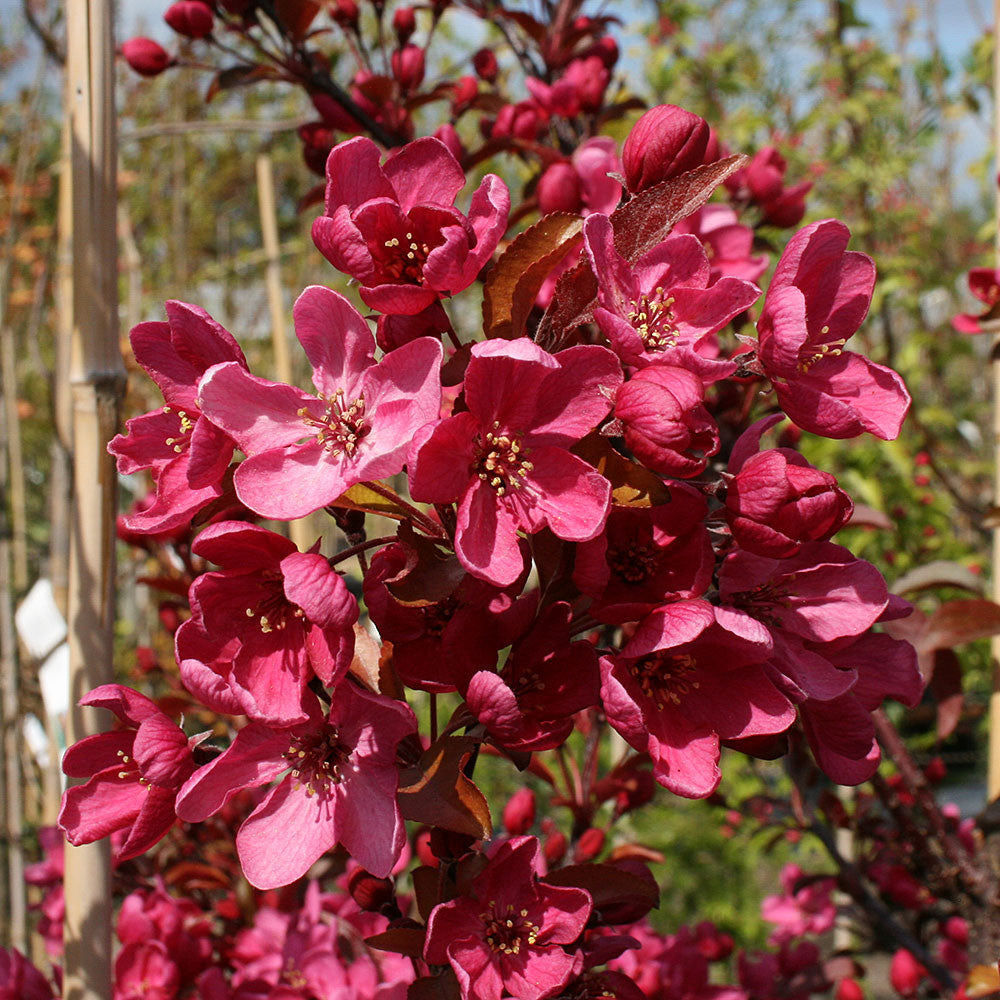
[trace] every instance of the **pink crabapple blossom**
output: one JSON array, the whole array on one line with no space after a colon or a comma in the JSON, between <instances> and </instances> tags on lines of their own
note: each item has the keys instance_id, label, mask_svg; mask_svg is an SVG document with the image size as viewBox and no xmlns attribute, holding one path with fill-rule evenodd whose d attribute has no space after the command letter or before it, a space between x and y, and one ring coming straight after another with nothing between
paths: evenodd
<instances>
[{"instance_id":1,"label":"pink crabapple blossom","mask_svg":"<svg viewBox=\"0 0 1000 1000\"><path fill-rule=\"evenodd\" d=\"M358 605L341 577L317 551L301 552L287 538L247 522L225 521L207 527L194 542L193 552L220 565L220 570L202 573L191 586L192 617L182 624L176 635L176 654L186 684L218 710L245 713L255 719L288 724L306 720L315 697L306 687L314 675L329 687L337 683L347 670L354 648L353 626L358 617Z\"/></svg>"},{"instance_id":2,"label":"pink crabapple blossom","mask_svg":"<svg viewBox=\"0 0 1000 1000\"><path fill-rule=\"evenodd\" d=\"M254 721L239 731L229 749L193 774L178 795L178 814L188 822L200 822L220 809L238 791L280 780L244 822L235 839L245 877L258 888L276 888L301 878L319 857L339 843L366 869L378 877L389 875L399 857L406 833L396 800L398 776L395 760L398 742L416 729L416 721L410 709L400 702L359 689L346 680L335 689L327 717L314 708L307 722L280 730Z\"/></svg>"},{"instance_id":3,"label":"pink crabapple blossom","mask_svg":"<svg viewBox=\"0 0 1000 1000\"><path fill-rule=\"evenodd\" d=\"M503 843L493 855L484 871L473 881L469 895L438 905L429 916L424 956L432 964L450 963L459 981L463 1000L499 1000L505 990L520 1000L539 1000L556 995L578 969L573 954L562 946L572 945L582 932L593 907L590 895L582 889L545 884L537 878L541 870L540 845L535 837L515 837Z\"/></svg>"},{"instance_id":4,"label":"pink crabapple blossom","mask_svg":"<svg viewBox=\"0 0 1000 1000\"><path fill-rule=\"evenodd\" d=\"M188 739L180 728L149 699L133 689L108 683L92 690L80 700L80 705L104 708L112 712L125 727L83 738L65 752L62 770L71 777L90 778L85 784L74 785L65 792L58 822L71 844L92 843L118 830L128 830L128 837L115 853L120 861L144 853L166 834L176 821L175 800L179 789L195 769L192 751L208 734Z\"/></svg>"},{"instance_id":5,"label":"pink crabapple blossom","mask_svg":"<svg viewBox=\"0 0 1000 1000\"><path fill-rule=\"evenodd\" d=\"M155 484L155 502L123 519L125 528L136 533L161 533L188 526L192 516L222 494L221 482L233 454L233 441L211 421L201 419L197 388L200 377L213 365L228 362L245 372L246 360L233 336L198 306L170 300L165 305L168 321L139 323L129 334L134 357L162 391L166 406L126 421L126 434L118 434L107 447L117 460L118 472L127 474L151 468Z\"/></svg>"},{"instance_id":6,"label":"pink crabapple blossom","mask_svg":"<svg viewBox=\"0 0 1000 1000\"><path fill-rule=\"evenodd\" d=\"M313 223L313 239L320 252L338 269L361 282L360 295L367 305L384 313L413 314L468 287L493 254L506 227L510 200L506 186L496 175L487 175L473 196L468 217L454 207L455 198L466 183L465 174L447 147L436 138L417 139L380 162L379 148L369 139L358 136L334 147L327 162L326 213Z\"/></svg>"},{"instance_id":7,"label":"pink crabapple blossom","mask_svg":"<svg viewBox=\"0 0 1000 1000\"><path fill-rule=\"evenodd\" d=\"M699 346L754 303L761 293L754 283L733 277L722 277L711 283L711 269L703 246L694 235L670 236L630 266L616 250L611 222L606 215L589 215L584 224L585 247L599 285L595 320L624 364L641 367L662 362L683 367L711 382L734 373L733 363L712 360L699 353Z\"/></svg>"},{"instance_id":8,"label":"pink crabapple blossom","mask_svg":"<svg viewBox=\"0 0 1000 1000\"><path fill-rule=\"evenodd\" d=\"M571 541L588 541L603 529L610 505L610 484L601 474L567 450L604 420L622 376L618 361L610 351L596 346L576 346L552 356L525 338L511 341L491 341L474 344L464 383L466 409L420 431L414 439L409 460L411 495L418 500L440 503L459 502L454 550L463 566L474 575L502 587L512 583L523 571L523 558L517 542L517 530L532 534L547 526L556 536Z\"/></svg>"},{"instance_id":9,"label":"pink crabapple blossom","mask_svg":"<svg viewBox=\"0 0 1000 1000\"><path fill-rule=\"evenodd\" d=\"M352 486L366 479L379 479L402 471L407 446L417 429L439 415L441 344L427 337L411 341L374 362L375 340L365 320L343 296L324 287L311 285L299 297L294 307L295 331L313 367L314 397L294 387L255 377L236 364L216 365L203 376L199 387L199 403L209 419L230 434L247 457L233 475L237 494L248 507L265 517L288 519L301 517L332 502Z\"/></svg>"},{"instance_id":10,"label":"pink crabapple blossom","mask_svg":"<svg viewBox=\"0 0 1000 1000\"><path fill-rule=\"evenodd\" d=\"M887 440L896 438L911 400L898 374L844 348L847 341L858 330L868 311L875 277L874 263L864 254L846 249L850 234L845 224L829 218L805 227L792 237L781 257L771 280L758 323L757 364L771 381L782 409L802 429L836 439L855 437L866 431Z\"/></svg>"}]
</instances>

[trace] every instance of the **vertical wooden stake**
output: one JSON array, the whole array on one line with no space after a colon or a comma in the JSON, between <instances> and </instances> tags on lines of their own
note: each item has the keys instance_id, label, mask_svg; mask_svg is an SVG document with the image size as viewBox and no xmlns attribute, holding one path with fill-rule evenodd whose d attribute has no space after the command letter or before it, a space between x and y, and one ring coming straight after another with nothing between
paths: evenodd
<instances>
[{"instance_id":1,"label":"vertical wooden stake","mask_svg":"<svg viewBox=\"0 0 1000 1000\"><path fill-rule=\"evenodd\" d=\"M265 279L271 325L276 380L288 384L293 384L292 365L285 319L280 270L280 256L274 179L271 158L266 152L257 156L256 171L261 226L266 262ZM289 523L290 538L301 551L307 549L315 539L310 537L309 518L301 518Z\"/></svg>"},{"instance_id":2,"label":"vertical wooden stake","mask_svg":"<svg viewBox=\"0 0 1000 1000\"><path fill-rule=\"evenodd\" d=\"M113 679L115 469L105 445L117 429L125 381L117 334L116 148L114 86L113 0L74 0L66 5L67 64L72 132L73 256L73 336L70 372L73 432L73 490L69 584L70 708L67 740L71 743L107 724L92 710L84 711L75 704L86 692ZM105 840L79 848L67 847L65 867L64 996L67 1000L109 1000L111 994L111 870L109 842Z\"/></svg>"},{"instance_id":3,"label":"vertical wooden stake","mask_svg":"<svg viewBox=\"0 0 1000 1000\"><path fill-rule=\"evenodd\" d=\"M991 642L992 662L994 673L990 700L987 789L987 801L991 802L1000 796L1000 637L994 637ZM993 453L994 475L994 506L1000 501L1000 334L994 336L991 355ZM993 67L994 135L994 177L1000 165L1000 0L994 0L994 44ZM992 538L992 576L993 600L1000 600L1000 529L994 528ZM996 260L1000 266L1000 196L996 208Z\"/></svg>"}]
</instances>

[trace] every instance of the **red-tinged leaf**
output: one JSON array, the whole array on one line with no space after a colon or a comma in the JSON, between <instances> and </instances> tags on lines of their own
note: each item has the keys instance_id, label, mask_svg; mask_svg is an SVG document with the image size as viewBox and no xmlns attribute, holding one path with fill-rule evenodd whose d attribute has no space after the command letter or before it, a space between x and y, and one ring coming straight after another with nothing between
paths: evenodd
<instances>
[{"instance_id":1,"label":"red-tinged leaf","mask_svg":"<svg viewBox=\"0 0 1000 1000\"><path fill-rule=\"evenodd\" d=\"M640 860L646 863L662 863L666 862L666 857L660 852L637 843L627 843L616 846L608 857L608 861L612 863L623 860L630 859Z\"/></svg>"},{"instance_id":2,"label":"red-tinged leaf","mask_svg":"<svg viewBox=\"0 0 1000 1000\"><path fill-rule=\"evenodd\" d=\"M723 181L746 163L748 159L745 155L736 154L709 164L705 164L639 193L613 213L611 217L615 235L615 245L626 260L633 264L642 256L665 239L676 223L701 207Z\"/></svg>"},{"instance_id":3,"label":"red-tinged leaf","mask_svg":"<svg viewBox=\"0 0 1000 1000\"><path fill-rule=\"evenodd\" d=\"M428 976L420 977L412 982L408 987L407 994L407 1000L461 1000L462 994L458 981L452 969L449 966L436 976Z\"/></svg>"},{"instance_id":4,"label":"red-tinged leaf","mask_svg":"<svg viewBox=\"0 0 1000 1000\"><path fill-rule=\"evenodd\" d=\"M964 705L961 664L957 655L952 649L938 649L933 654L933 667L927 688L936 702L937 734L939 739L945 739L953 733L960 719Z\"/></svg>"},{"instance_id":5,"label":"red-tinged leaf","mask_svg":"<svg viewBox=\"0 0 1000 1000\"><path fill-rule=\"evenodd\" d=\"M612 503L617 506L636 507L646 507L667 503L670 499L670 492L663 480L647 469L627 459L614 449L608 439L593 432L575 445L571 450L603 475L612 484Z\"/></svg>"},{"instance_id":6,"label":"red-tinged leaf","mask_svg":"<svg viewBox=\"0 0 1000 1000\"><path fill-rule=\"evenodd\" d=\"M716 188L747 161L747 157L737 154L693 170L636 194L629 202L615 210L610 217L614 229L615 245L619 253L631 264L666 238L677 221L689 215L706 202ZM542 318L535 339L544 349L554 352L567 344L574 329L590 318L599 287L588 260L582 260L579 264L562 275L557 283L552 301Z\"/></svg>"},{"instance_id":7,"label":"red-tinged leaf","mask_svg":"<svg viewBox=\"0 0 1000 1000\"><path fill-rule=\"evenodd\" d=\"M313 21L321 10L321 4L316 0L274 0L273 8L277 18L293 40L300 41L305 38Z\"/></svg>"},{"instance_id":8,"label":"red-tinged leaf","mask_svg":"<svg viewBox=\"0 0 1000 1000\"><path fill-rule=\"evenodd\" d=\"M403 521L408 520L410 515L401 498L388 487L382 486L392 496L386 497L369 488L362 482L352 487L334 501L330 506L362 511L368 513L375 513L396 520Z\"/></svg>"},{"instance_id":9,"label":"red-tinged leaf","mask_svg":"<svg viewBox=\"0 0 1000 1000\"><path fill-rule=\"evenodd\" d=\"M210 101L220 92L251 84L263 79L272 79L278 76L277 72L271 67L264 65L236 65L219 71L212 79L206 91L204 99L206 103Z\"/></svg>"},{"instance_id":10,"label":"red-tinged leaf","mask_svg":"<svg viewBox=\"0 0 1000 1000\"><path fill-rule=\"evenodd\" d=\"M846 527L862 527L883 530L892 530L893 523L884 512L863 504L856 504L851 517L847 523Z\"/></svg>"},{"instance_id":11,"label":"red-tinged leaf","mask_svg":"<svg viewBox=\"0 0 1000 1000\"><path fill-rule=\"evenodd\" d=\"M964 984L965 995L971 1000L982 1000L1000 993L1000 973L996 964L992 965L977 964L971 967L967 978Z\"/></svg>"},{"instance_id":12,"label":"red-tinged leaf","mask_svg":"<svg viewBox=\"0 0 1000 1000\"><path fill-rule=\"evenodd\" d=\"M392 644L385 641L381 646L362 625L355 623L353 627L355 638L354 654L349 670L352 675L371 691L397 698L402 697L402 690L391 666Z\"/></svg>"},{"instance_id":13,"label":"red-tinged leaf","mask_svg":"<svg viewBox=\"0 0 1000 1000\"><path fill-rule=\"evenodd\" d=\"M559 886L570 886L586 890L591 896L594 906L594 918L606 919L614 923L630 923L640 919L650 910L659 906L659 891L654 881L609 864L588 863L563 867L547 875L542 881Z\"/></svg>"},{"instance_id":14,"label":"red-tinged leaf","mask_svg":"<svg viewBox=\"0 0 1000 1000\"><path fill-rule=\"evenodd\" d=\"M164 874L164 879L167 884L173 886L181 886L186 890L230 888L231 883L231 877L220 869L211 865L194 862L182 862L170 867Z\"/></svg>"},{"instance_id":15,"label":"red-tinged leaf","mask_svg":"<svg viewBox=\"0 0 1000 1000\"><path fill-rule=\"evenodd\" d=\"M454 897L454 884L446 877L440 868L424 865L414 869L411 876L418 913L425 922L429 919L431 911L440 903L448 901Z\"/></svg>"},{"instance_id":16,"label":"red-tinged leaf","mask_svg":"<svg viewBox=\"0 0 1000 1000\"><path fill-rule=\"evenodd\" d=\"M322 204L324 200L326 185L324 181L315 185L306 192L299 200L296 206L296 210L300 213L315 205Z\"/></svg>"},{"instance_id":17,"label":"red-tinged leaf","mask_svg":"<svg viewBox=\"0 0 1000 1000\"><path fill-rule=\"evenodd\" d=\"M404 925L390 926L386 931L366 938L365 943L370 947L381 951L392 952L418 959L423 958L423 952L426 929L411 921Z\"/></svg>"},{"instance_id":18,"label":"red-tinged leaf","mask_svg":"<svg viewBox=\"0 0 1000 1000\"><path fill-rule=\"evenodd\" d=\"M549 28L527 13L509 10L498 7L492 14L517 24L530 38L541 45L548 40Z\"/></svg>"},{"instance_id":19,"label":"red-tinged leaf","mask_svg":"<svg viewBox=\"0 0 1000 1000\"><path fill-rule=\"evenodd\" d=\"M515 339L524 335L526 321L543 283L553 268L582 241L582 218L568 213L557 212L546 216L517 236L501 255L489 273L484 288L483 309L484 327L487 338Z\"/></svg>"},{"instance_id":20,"label":"red-tinged leaf","mask_svg":"<svg viewBox=\"0 0 1000 1000\"><path fill-rule=\"evenodd\" d=\"M948 586L961 588L980 595L984 593L985 587L983 579L961 564L946 560L935 560L913 569L897 579L892 587L893 592L901 595L907 593ZM853 517L850 524L854 523Z\"/></svg>"},{"instance_id":21,"label":"red-tinged leaf","mask_svg":"<svg viewBox=\"0 0 1000 1000\"><path fill-rule=\"evenodd\" d=\"M487 801L476 785L462 771L463 765L477 745L475 740L465 736L450 735L441 738L424 752L419 762L401 770L398 800L403 818L481 839L492 835L492 823Z\"/></svg>"},{"instance_id":22,"label":"red-tinged leaf","mask_svg":"<svg viewBox=\"0 0 1000 1000\"><path fill-rule=\"evenodd\" d=\"M151 577L147 576L143 576L138 578L137 582L152 588L175 594L182 597L186 597L188 593L190 580L182 578L162 576Z\"/></svg>"},{"instance_id":23,"label":"red-tinged leaf","mask_svg":"<svg viewBox=\"0 0 1000 1000\"><path fill-rule=\"evenodd\" d=\"M386 581L387 588L396 601L406 606L423 607L438 603L451 596L465 575L465 571L454 554L443 551L429 538L416 534L407 522L399 528L399 538L412 556L407 562L407 566L397 577Z\"/></svg>"},{"instance_id":24,"label":"red-tinged leaf","mask_svg":"<svg viewBox=\"0 0 1000 1000\"><path fill-rule=\"evenodd\" d=\"M921 647L925 649L940 649L954 647L978 639L1000 634L1000 605L986 599L970 599L945 602L930 615L927 630L921 638Z\"/></svg>"}]
</instances>

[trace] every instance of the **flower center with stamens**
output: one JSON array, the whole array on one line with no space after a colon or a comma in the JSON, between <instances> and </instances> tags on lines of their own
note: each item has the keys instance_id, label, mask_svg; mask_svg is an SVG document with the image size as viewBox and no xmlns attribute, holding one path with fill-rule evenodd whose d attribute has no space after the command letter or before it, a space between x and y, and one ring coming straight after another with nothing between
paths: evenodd
<instances>
[{"instance_id":1,"label":"flower center with stamens","mask_svg":"<svg viewBox=\"0 0 1000 1000\"><path fill-rule=\"evenodd\" d=\"M363 394L347 405L343 389L338 389L334 395L329 397L319 397L327 403L324 415L318 418L306 406L299 409L296 414L307 424L317 429L316 439L331 455L336 456L343 454L349 457L355 453L361 440L369 433L370 425L365 422L365 402Z\"/></svg>"},{"instance_id":2,"label":"flower center with stamens","mask_svg":"<svg viewBox=\"0 0 1000 1000\"><path fill-rule=\"evenodd\" d=\"M654 573L658 561L656 548L633 541L623 547L609 548L607 555L607 563L613 572L627 582L633 584L644 582Z\"/></svg>"},{"instance_id":3,"label":"flower center with stamens","mask_svg":"<svg viewBox=\"0 0 1000 1000\"><path fill-rule=\"evenodd\" d=\"M282 575L275 573L266 573L264 577L264 593L254 607L245 608L246 618L258 620L260 631L266 635L274 631L283 631L287 626L288 618L304 619L306 613L288 600L284 592Z\"/></svg>"},{"instance_id":4,"label":"flower center with stamens","mask_svg":"<svg viewBox=\"0 0 1000 1000\"><path fill-rule=\"evenodd\" d=\"M183 410L179 410L175 412L181 428L177 435L165 439L165 444L172 449L175 453L180 454L190 443L190 435L197 417L193 418ZM164 406L161 411L166 414L173 412L170 406Z\"/></svg>"},{"instance_id":5,"label":"flower center with stamens","mask_svg":"<svg viewBox=\"0 0 1000 1000\"><path fill-rule=\"evenodd\" d=\"M515 910L514 906L509 904L505 910L498 907L495 901L490 901L488 910L479 916L484 925L486 942L495 953L506 955L518 955L524 945L535 945L541 930L540 926L528 920L528 909Z\"/></svg>"},{"instance_id":6,"label":"flower center with stamens","mask_svg":"<svg viewBox=\"0 0 1000 1000\"><path fill-rule=\"evenodd\" d=\"M423 614L425 634L439 639L458 608L458 600L454 597L448 597L443 601L423 608Z\"/></svg>"},{"instance_id":7,"label":"flower center with stamens","mask_svg":"<svg viewBox=\"0 0 1000 1000\"><path fill-rule=\"evenodd\" d=\"M477 438L477 446L474 464L474 469L479 479L489 484L496 492L499 497L503 497L511 490L518 490L524 485L521 481L534 469L533 463L527 460L528 451L524 450L521 441L520 435L515 432L501 431L499 423L495 421L492 430L488 431L484 437Z\"/></svg>"},{"instance_id":8,"label":"flower center with stamens","mask_svg":"<svg viewBox=\"0 0 1000 1000\"><path fill-rule=\"evenodd\" d=\"M727 600L733 606L746 611L767 627L780 627L779 609L788 608L791 589L789 585L797 574L791 572L777 581L770 581L759 585L750 591L733 593Z\"/></svg>"},{"instance_id":9,"label":"flower center with stamens","mask_svg":"<svg viewBox=\"0 0 1000 1000\"><path fill-rule=\"evenodd\" d=\"M117 776L120 780L130 780L134 778L142 785L149 785L149 781L141 776L138 763L123 750L118 750L116 754L122 765L122 770L118 771Z\"/></svg>"},{"instance_id":10,"label":"flower center with stamens","mask_svg":"<svg viewBox=\"0 0 1000 1000\"><path fill-rule=\"evenodd\" d=\"M660 711L669 703L679 705L682 699L700 686L698 680L693 676L697 669L697 663L691 655L674 653L667 651L658 651L630 662L629 668L639 685L644 695L652 700Z\"/></svg>"},{"instance_id":11,"label":"flower center with stamens","mask_svg":"<svg viewBox=\"0 0 1000 1000\"><path fill-rule=\"evenodd\" d=\"M672 307L675 301L673 296L664 297L664 289L658 286L653 293L642 294L633 304L632 308L627 314L630 321L642 340L646 349L650 351L661 351L676 345L678 334L677 320Z\"/></svg>"},{"instance_id":12,"label":"flower center with stamens","mask_svg":"<svg viewBox=\"0 0 1000 1000\"><path fill-rule=\"evenodd\" d=\"M413 232L406 232L402 238L395 236L382 242L383 247L390 252L384 263L385 274L396 282L410 283L419 285L423 283L423 267L432 248L429 244L414 236Z\"/></svg>"},{"instance_id":13,"label":"flower center with stamens","mask_svg":"<svg viewBox=\"0 0 1000 1000\"><path fill-rule=\"evenodd\" d=\"M800 372L807 373L814 364L828 357L836 357L843 353L842 349L846 342L846 338L816 345L811 345L811 348L805 348L800 356L797 367ZM819 333L824 336L829 333L829 327L824 325ZM813 354L806 354L805 350L813 349Z\"/></svg>"},{"instance_id":14,"label":"flower center with stamens","mask_svg":"<svg viewBox=\"0 0 1000 1000\"><path fill-rule=\"evenodd\" d=\"M344 779L344 770L350 761L352 749L342 741L337 727L326 724L320 732L292 738L288 748L282 755L292 766L291 774L295 789L304 787L307 798L319 794L328 794L334 785L338 784Z\"/></svg>"}]
</instances>

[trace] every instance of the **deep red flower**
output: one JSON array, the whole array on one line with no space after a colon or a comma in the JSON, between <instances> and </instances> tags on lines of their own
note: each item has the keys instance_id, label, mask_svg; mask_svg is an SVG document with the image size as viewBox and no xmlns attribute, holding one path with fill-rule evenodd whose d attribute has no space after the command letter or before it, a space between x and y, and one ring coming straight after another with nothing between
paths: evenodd
<instances>
[{"instance_id":1,"label":"deep red flower","mask_svg":"<svg viewBox=\"0 0 1000 1000\"><path fill-rule=\"evenodd\" d=\"M499 744L510 749L533 750L551 749L562 744L573 729L573 714L597 704L599 696L599 676L595 648L587 641L570 642L570 608L566 602L557 602L546 607L528 631L515 642L500 672L480 671L473 675L465 691L467 706Z\"/></svg>"},{"instance_id":2,"label":"deep red flower","mask_svg":"<svg viewBox=\"0 0 1000 1000\"><path fill-rule=\"evenodd\" d=\"M634 193L653 186L679 174L689 171L704 163L710 136L709 124L701 117L674 105L660 105L645 112L635 124L624 143L622 157L627 188Z\"/></svg>"},{"instance_id":3,"label":"deep red flower","mask_svg":"<svg viewBox=\"0 0 1000 1000\"><path fill-rule=\"evenodd\" d=\"M602 530L610 504L610 483L594 469L567 449L603 421L622 375L614 354L597 346L576 346L552 356L525 338L509 341L492 340L474 345L465 378L465 402L468 409L416 433L408 466L413 498L434 503L459 502L455 546L459 560L471 574L504 587L519 577L524 565L516 534L519 529L531 534L547 526L556 536L571 541L588 541Z\"/></svg>"},{"instance_id":4,"label":"deep red flower","mask_svg":"<svg viewBox=\"0 0 1000 1000\"><path fill-rule=\"evenodd\" d=\"M733 363L711 360L698 350L710 337L751 306L761 294L759 288L751 282L732 277L722 277L712 283L708 258L698 239L692 234L668 237L630 266L616 250L610 218L596 213L587 218L584 225L585 247L598 283L598 306L593 313L596 321L623 363L639 367L664 363L686 368L708 381L720 380L736 371Z\"/></svg>"},{"instance_id":5,"label":"deep red flower","mask_svg":"<svg viewBox=\"0 0 1000 1000\"><path fill-rule=\"evenodd\" d=\"M149 77L157 76L173 64L174 59L160 44L153 40L145 37L136 37L124 41L121 46L121 54L131 68L141 75Z\"/></svg>"},{"instance_id":6,"label":"deep red flower","mask_svg":"<svg viewBox=\"0 0 1000 1000\"><path fill-rule=\"evenodd\" d=\"M757 328L759 336L757 355L761 370L772 382L782 409L803 429L832 438L850 438L867 431L887 441L896 437L911 400L899 375L843 348L867 315L875 277L874 263L865 254L845 250L851 233L837 220L822 220L801 230L788 242L768 289Z\"/></svg>"},{"instance_id":7,"label":"deep red flower","mask_svg":"<svg viewBox=\"0 0 1000 1000\"><path fill-rule=\"evenodd\" d=\"M361 282L360 295L368 306L386 313L417 314L439 299L467 288L492 255L507 225L510 193L496 175L487 175L473 196L468 217L453 207L456 196L465 185L465 174L446 145L430 136L408 144L381 163L379 149L369 138L357 137L334 147L327 164L326 213L314 222L312 232L315 245L334 266Z\"/></svg>"},{"instance_id":8,"label":"deep red flower","mask_svg":"<svg viewBox=\"0 0 1000 1000\"><path fill-rule=\"evenodd\" d=\"M714 560L710 537L703 523L707 510L706 502L699 492L684 484L670 483L670 503L646 508L613 507L604 532L596 538L577 545L573 578L582 593L595 599L589 613L603 621L618 623L638 620L668 601L702 596L710 583Z\"/></svg>"},{"instance_id":9,"label":"deep red flower","mask_svg":"<svg viewBox=\"0 0 1000 1000\"><path fill-rule=\"evenodd\" d=\"M176 638L177 658L189 689L212 707L231 712L232 700L216 701L211 685L217 684L252 718L287 724L305 720L314 697L306 689L314 675L328 686L335 685L347 670L353 651L353 626L358 616L357 604L340 575L331 568L327 559L315 551L301 553L289 539L251 523L227 521L210 526L196 538L193 552L216 563L222 569L202 574L192 585L190 595L193 617L180 626Z\"/></svg>"},{"instance_id":10,"label":"deep red flower","mask_svg":"<svg viewBox=\"0 0 1000 1000\"><path fill-rule=\"evenodd\" d=\"M797 451L785 447L756 452L762 433L782 419L778 414L759 421L740 436L732 453L726 479L725 514L734 538L741 547L755 554L780 558L794 556L805 542L826 540L847 523L853 511L853 504L849 496L838 487L836 477L815 468Z\"/></svg>"},{"instance_id":11,"label":"deep red flower","mask_svg":"<svg viewBox=\"0 0 1000 1000\"><path fill-rule=\"evenodd\" d=\"M66 791L59 816L59 825L72 845L91 843L118 830L128 830L127 840L114 852L120 861L142 854L166 834L176 819L174 805L178 790L195 769L192 750L205 736L188 739L180 728L149 699L134 690L115 684L106 684L95 689L79 700L81 705L104 708L114 713L125 727L87 737L68 748L63 759L63 770L68 776L91 779Z\"/></svg>"},{"instance_id":12,"label":"deep red flower","mask_svg":"<svg viewBox=\"0 0 1000 1000\"><path fill-rule=\"evenodd\" d=\"M698 475L706 468L709 458L719 450L718 427L703 404L704 386L700 377L685 369L666 364L657 364L642 369L620 388L615 403L615 415L622 423L625 443L640 461L649 468L666 475L688 478Z\"/></svg>"},{"instance_id":13,"label":"deep red flower","mask_svg":"<svg viewBox=\"0 0 1000 1000\"><path fill-rule=\"evenodd\" d=\"M471 883L470 894L436 906L429 916L424 954L427 963L451 965L459 981L463 1000L499 1000L504 990L521 1000L537 1000L557 994L577 970L574 956L563 948L578 939L593 908L589 893L577 888L551 886L538 880L541 869L539 841L532 836L510 839L497 850L486 869Z\"/></svg>"},{"instance_id":14,"label":"deep red flower","mask_svg":"<svg viewBox=\"0 0 1000 1000\"><path fill-rule=\"evenodd\" d=\"M164 15L164 19L171 28L179 34L194 39L201 39L211 34L214 26L214 17L210 6L202 0L177 0L167 10Z\"/></svg>"},{"instance_id":15,"label":"deep red flower","mask_svg":"<svg viewBox=\"0 0 1000 1000\"><path fill-rule=\"evenodd\" d=\"M601 697L609 723L637 750L650 752L657 780L675 793L689 797L705 797L714 791L722 777L718 768L720 740L783 732L794 722L794 707L769 679L764 666L772 647L766 629L747 615L711 605L702 600L688 600L666 605L644 619L620 653L601 659L602 684Z\"/></svg>"},{"instance_id":16,"label":"deep red flower","mask_svg":"<svg viewBox=\"0 0 1000 1000\"><path fill-rule=\"evenodd\" d=\"M159 387L167 405L126 422L126 435L118 434L108 445L109 452L116 456L118 471L127 474L150 468L156 485L155 503L123 519L128 531L156 534L187 526L193 515L223 494L221 482L231 460L234 446L232 440L210 421L202 419L197 397L198 380L211 366L229 361L245 371L246 359L232 335L199 307L176 301L166 302L167 322L141 322L129 334L135 358Z\"/></svg>"}]
</instances>

